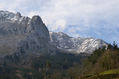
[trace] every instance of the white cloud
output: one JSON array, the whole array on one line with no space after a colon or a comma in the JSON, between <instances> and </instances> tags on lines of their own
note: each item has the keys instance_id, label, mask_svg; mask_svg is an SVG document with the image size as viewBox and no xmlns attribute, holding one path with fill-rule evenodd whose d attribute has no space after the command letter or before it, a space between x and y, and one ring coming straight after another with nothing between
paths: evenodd
<instances>
[{"instance_id":1,"label":"white cloud","mask_svg":"<svg viewBox=\"0 0 119 79\"><path fill-rule=\"evenodd\" d=\"M90 26L90 22L91 23L96 20L105 20L105 21L114 23L115 25L115 21L112 22L111 18L115 20L115 17L118 16L119 10L118 12L119 6L119 0L114 0L116 1L110 0L44 0L46 1L42 0L12 0L12 3L11 0L4 0L6 1L0 0L0 9L13 11L17 11L21 12L25 15L27 15L32 16L36 14L41 16L46 24L47 25L52 28L57 27L57 28L59 27L53 24L57 24L57 20L58 21L62 19L63 20L70 25L80 25L81 22L79 21L83 21L86 26ZM64 25L62 25L62 28L64 28ZM66 25L65 27L67 27Z\"/></svg>"},{"instance_id":2,"label":"white cloud","mask_svg":"<svg viewBox=\"0 0 119 79\"><path fill-rule=\"evenodd\" d=\"M72 32L72 35L75 34L75 36L78 36L77 32L79 32L84 36L90 34L89 32L92 31L96 30L98 32L94 32L101 36L100 29L104 28L105 29L109 29L107 28L113 29L112 33L115 33L115 29L118 28L119 28L119 22L118 24L119 19L119 15L118 17L119 11L119 0L11 0L0 0L0 9L3 10L9 10L14 12L18 11L22 13L24 14L22 15L29 15L30 17L34 15L40 15L44 22L48 27L51 31L64 31L68 28L69 31ZM79 27L74 26L72 30L71 27L68 25L76 25ZM119 33L119 31L117 31L116 34ZM119 38L119 35L117 35L118 36ZM68 31L67 33L69 33Z\"/></svg>"}]
</instances>

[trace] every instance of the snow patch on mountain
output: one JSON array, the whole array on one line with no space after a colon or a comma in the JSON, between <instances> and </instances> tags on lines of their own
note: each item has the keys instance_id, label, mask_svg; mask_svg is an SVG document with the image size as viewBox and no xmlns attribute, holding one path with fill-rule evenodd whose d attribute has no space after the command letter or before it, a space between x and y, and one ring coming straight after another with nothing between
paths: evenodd
<instances>
[{"instance_id":1,"label":"snow patch on mountain","mask_svg":"<svg viewBox=\"0 0 119 79\"><path fill-rule=\"evenodd\" d=\"M80 38L82 37L75 38L71 37L64 33L60 32L50 32L50 37L51 41L58 49L66 51L77 54L84 53L86 53L91 54L94 50L104 47L104 46L107 47L107 43L100 39L90 38Z\"/></svg>"}]
</instances>

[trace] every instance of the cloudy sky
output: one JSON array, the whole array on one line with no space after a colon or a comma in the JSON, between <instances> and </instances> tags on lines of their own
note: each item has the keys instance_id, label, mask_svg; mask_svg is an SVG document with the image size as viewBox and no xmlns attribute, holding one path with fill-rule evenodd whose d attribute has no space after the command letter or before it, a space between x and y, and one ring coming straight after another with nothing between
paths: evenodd
<instances>
[{"instance_id":1,"label":"cloudy sky","mask_svg":"<svg viewBox=\"0 0 119 79\"><path fill-rule=\"evenodd\" d=\"M21 12L22 15L31 17L34 15L40 15L44 22L46 24L50 31L54 31L59 32L59 31L64 32L71 36L76 37L93 37L102 39L106 41L107 42L111 43L115 40L118 44L119 42L119 0L11 0L0 0L0 10L6 10L14 12Z\"/></svg>"}]
</instances>

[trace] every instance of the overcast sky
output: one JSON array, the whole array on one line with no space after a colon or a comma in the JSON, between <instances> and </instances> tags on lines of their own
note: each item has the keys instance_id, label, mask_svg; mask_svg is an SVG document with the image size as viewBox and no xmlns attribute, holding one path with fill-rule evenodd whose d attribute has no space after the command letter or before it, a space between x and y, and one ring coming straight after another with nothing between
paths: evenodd
<instances>
[{"instance_id":1,"label":"overcast sky","mask_svg":"<svg viewBox=\"0 0 119 79\"><path fill-rule=\"evenodd\" d=\"M64 32L71 36L76 37L93 37L105 40L107 42L111 43L115 40L118 44L119 42L119 0L0 0L0 10L6 10L14 12L19 12L23 15L31 17L34 15L40 15L46 25L49 29L50 31L54 31L59 32L59 31Z\"/></svg>"}]
</instances>

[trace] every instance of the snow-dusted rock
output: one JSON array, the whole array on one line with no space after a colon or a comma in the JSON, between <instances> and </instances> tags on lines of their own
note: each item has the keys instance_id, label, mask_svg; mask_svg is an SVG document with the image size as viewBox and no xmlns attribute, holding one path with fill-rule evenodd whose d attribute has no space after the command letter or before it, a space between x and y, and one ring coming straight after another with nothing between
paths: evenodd
<instances>
[{"instance_id":1,"label":"snow-dusted rock","mask_svg":"<svg viewBox=\"0 0 119 79\"><path fill-rule=\"evenodd\" d=\"M72 53L76 54L85 53L91 54L93 51L104 46L108 47L107 46L107 43L102 40L93 38L80 38L82 37L74 38L69 36L61 32L55 33L57 32L50 32L50 37L51 41L58 49L66 51Z\"/></svg>"}]
</instances>

